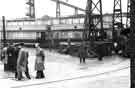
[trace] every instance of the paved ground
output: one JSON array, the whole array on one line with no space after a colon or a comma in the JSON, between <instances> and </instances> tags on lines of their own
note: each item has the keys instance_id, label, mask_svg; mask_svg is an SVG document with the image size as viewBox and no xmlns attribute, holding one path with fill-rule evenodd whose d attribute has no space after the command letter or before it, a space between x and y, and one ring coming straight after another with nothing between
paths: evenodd
<instances>
[{"instance_id":1,"label":"paved ground","mask_svg":"<svg viewBox=\"0 0 135 88\"><path fill-rule=\"evenodd\" d=\"M0 82L2 87L0 88L129 88L130 86L130 70L129 66L130 64L130 60L116 56L109 57L105 57L103 61L98 61L97 58L91 59L93 58L90 58L86 60L86 64L81 64L80 65L79 60L77 57L73 57L68 55L62 55L55 52L54 51L50 52L47 50L45 50L46 57L45 68L46 70L44 71L46 78L44 79L35 79L35 73L36 73L34 69L35 54L35 50L33 49L26 49L28 50L30 54L29 61L29 65L30 73L32 78L31 80L25 79L21 81L16 81L14 78L14 77L13 73L7 73L3 72L3 65L1 62L0 67Z\"/></svg>"}]
</instances>

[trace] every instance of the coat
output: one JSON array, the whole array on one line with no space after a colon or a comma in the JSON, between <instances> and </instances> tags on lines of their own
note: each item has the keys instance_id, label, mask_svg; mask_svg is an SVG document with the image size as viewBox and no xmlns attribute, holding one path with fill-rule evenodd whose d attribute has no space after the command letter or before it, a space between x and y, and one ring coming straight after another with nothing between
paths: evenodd
<instances>
[{"instance_id":1,"label":"coat","mask_svg":"<svg viewBox=\"0 0 135 88\"><path fill-rule=\"evenodd\" d=\"M81 45L79 49L79 57L82 58L86 58L87 56L87 51L85 46L83 45Z\"/></svg>"},{"instance_id":2,"label":"coat","mask_svg":"<svg viewBox=\"0 0 135 88\"><path fill-rule=\"evenodd\" d=\"M28 63L28 52L27 52L23 49L22 48L19 52L18 58L17 61L17 71L19 71L23 72L24 71L25 72L26 71L26 67Z\"/></svg>"},{"instance_id":3,"label":"coat","mask_svg":"<svg viewBox=\"0 0 135 88\"><path fill-rule=\"evenodd\" d=\"M19 54L20 48L15 48L15 56L16 54L15 58L15 62L14 62L17 67L17 61Z\"/></svg>"},{"instance_id":4,"label":"coat","mask_svg":"<svg viewBox=\"0 0 135 88\"><path fill-rule=\"evenodd\" d=\"M104 44L99 44L98 46L97 44L96 50L96 54L100 57L106 56L105 55L109 52L105 52L108 50L105 49L106 45Z\"/></svg>"},{"instance_id":5,"label":"coat","mask_svg":"<svg viewBox=\"0 0 135 88\"><path fill-rule=\"evenodd\" d=\"M14 65L15 63L16 58L15 49L13 46L9 46L7 49L7 54L8 58L7 63L9 65Z\"/></svg>"},{"instance_id":6,"label":"coat","mask_svg":"<svg viewBox=\"0 0 135 88\"><path fill-rule=\"evenodd\" d=\"M45 59L44 53L42 49L38 49L37 51L36 49L36 53L35 66L35 70L40 71L44 70L45 69L44 64L44 57Z\"/></svg>"},{"instance_id":7,"label":"coat","mask_svg":"<svg viewBox=\"0 0 135 88\"><path fill-rule=\"evenodd\" d=\"M8 58L7 51L7 47L4 47L1 52L1 61L5 64L7 64Z\"/></svg>"}]
</instances>

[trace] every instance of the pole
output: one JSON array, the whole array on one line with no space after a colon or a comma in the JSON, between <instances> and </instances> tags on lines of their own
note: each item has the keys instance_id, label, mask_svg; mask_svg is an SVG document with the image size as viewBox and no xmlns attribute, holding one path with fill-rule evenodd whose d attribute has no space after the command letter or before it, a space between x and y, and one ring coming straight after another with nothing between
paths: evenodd
<instances>
[{"instance_id":1,"label":"pole","mask_svg":"<svg viewBox=\"0 0 135 88\"><path fill-rule=\"evenodd\" d=\"M6 44L6 34L5 21L5 16L2 16L3 29L3 45L5 48Z\"/></svg>"},{"instance_id":2,"label":"pole","mask_svg":"<svg viewBox=\"0 0 135 88\"><path fill-rule=\"evenodd\" d=\"M129 41L130 45L130 50L131 54L130 52L131 56L130 62L131 60L130 67L130 75L131 83L130 81L131 85L131 88L135 88L135 45L134 47L135 43L135 21L134 23L135 19L135 0L130 0L130 4L131 2L130 7L130 13L131 11L130 16L130 25L131 23L130 27L131 25L130 30L131 28L130 33L130 43Z\"/></svg>"},{"instance_id":3,"label":"pole","mask_svg":"<svg viewBox=\"0 0 135 88\"><path fill-rule=\"evenodd\" d=\"M3 28L3 37L2 41L3 43L3 47L6 47L6 42L7 44L6 39L6 33L5 20L5 16L2 16L2 20ZM8 71L9 67L7 66L9 65L4 63L4 71Z\"/></svg>"}]
</instances>

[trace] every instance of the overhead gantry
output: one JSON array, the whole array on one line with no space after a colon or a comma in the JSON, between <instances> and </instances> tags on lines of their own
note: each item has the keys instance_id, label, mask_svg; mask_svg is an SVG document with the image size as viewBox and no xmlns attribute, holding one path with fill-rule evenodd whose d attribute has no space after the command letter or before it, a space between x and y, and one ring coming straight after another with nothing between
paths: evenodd
<instances>
[{"instance_id":1,"label":"overhead gantry","mask_svg":"<svg viewBox=\"0 0 135 88\"><path fill-rule=\"evenodd\" d=\"M27 11L26 16L28 16L30 18L35 19L35 0L27 0L26 4L28 5L28 13Z\"/></svg>"},{"instance_id":2,"label":"overhead gantry","mask_svg":"<svg viewBox=\"0 0 135 88\"><path fill-rule=\"evenodd\" d=\"M78 13L78 11L82 11L85 12L85 10L81 8L67 3L59 0L50 0L56 2L56 16L57 18L60 17L61 14L60 5L61 4L72 8L75 9L75 15L79 14Z\"/></svg>"}]
</instances>

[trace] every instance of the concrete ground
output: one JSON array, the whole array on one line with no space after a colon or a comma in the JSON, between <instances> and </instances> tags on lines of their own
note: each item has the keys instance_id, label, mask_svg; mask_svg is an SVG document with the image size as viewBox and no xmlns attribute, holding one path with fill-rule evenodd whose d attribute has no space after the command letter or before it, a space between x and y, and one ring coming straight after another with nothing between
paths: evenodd
<instances>
[{"instance_id":1,"label":"concrete ground","mask_svg":"<svg viewBox=\"0 0 135 88\"><path fill-rule=\"evenodd\" d=\"M59 54L53 51L44 50L46 56L45 63L45 70L44 72L46 77L43 79L35 79L35 73L36 73L34 69L35 57L35 50L33 49L27 49L30 55L29 58L29 66L30 74L32 79L30 80L26 79L26 78L21 81L17 81L14 77L14 74L9 72L4 72L3 69L3 65L4 64L0 63L0 78L1 88L130 88L130 60L128 59L123 58L116 56L106 57L105 56L103 61L98 61L97 58L89 58L86 60L86 64L80 64L79 62L79 58L66 55Z\"/></svg>"}]
</instances>

